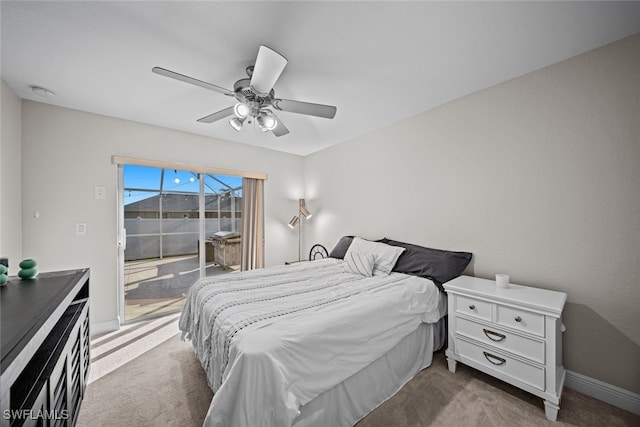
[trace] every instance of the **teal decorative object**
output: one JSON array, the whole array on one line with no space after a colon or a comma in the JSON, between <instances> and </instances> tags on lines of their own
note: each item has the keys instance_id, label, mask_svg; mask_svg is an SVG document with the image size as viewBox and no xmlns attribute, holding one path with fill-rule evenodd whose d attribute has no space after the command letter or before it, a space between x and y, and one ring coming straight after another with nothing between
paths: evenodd
<instances>
[{"instance_id":1,"label":"teal decorative object","mask_svg":"<svg viewBox=\"0 0 640 427\"><path fill-rule=\"evenodd\" d=\"M37 262L33 259L26 259L21 261L19 265L21 269L18 273L18 276L22 279L30 279L34 278L38 275Z\"/></svg>"},{"instance_id":2,"label":"teal decorative object","mask_svg":"<svg viewBox=\"0 0 640 427\"><path fill-rule=\"evenodd\" d=\"M8 271L7 267L5 265L1 264L0 265L0 286L1 286L7 283L8 279L7 271Z\"/></svg>"},{"instance_id":3,"label":"teal decorative object","mask_svg":"<svg viewBox=\"0 0 640 427\"><path fill-rule=\"evenodd\" d=\"M21 261L19 265L20 268L23 269L30 269L36 267L37 263L34 259L26 259L22 261Z\"/></svg>"},{"instance_id":4,"label":"teal decorative object","mask_svg":"<svg viewBox=\"0 0 640 427\"><path fill-rule=\"evenodd\" d=\"M36 277L38 273L38 269L35 267L32 268L22 269L18 272L18 276L22 279L31 279Z\"/></svg>"}]
</instances>

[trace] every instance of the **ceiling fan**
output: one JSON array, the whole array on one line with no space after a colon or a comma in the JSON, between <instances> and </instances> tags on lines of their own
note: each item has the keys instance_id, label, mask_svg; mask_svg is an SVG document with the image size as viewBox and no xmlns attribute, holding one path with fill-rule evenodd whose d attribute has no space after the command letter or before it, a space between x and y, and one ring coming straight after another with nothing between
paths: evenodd
<instances>
[{"instance_id":1,"label":"ceiling fan","mask_svg":"<svg viewBox=\"0 0 640 427\"><path fill-rule=\"evenodd\" d=\"M337 108L333 106L276 98L273 87L287 64L287 59L273 50L265 46L260 46L255 64L246 68L247 77L235 82L233 90L229 90L200 80L159 67L155 67L151 70L157 74L191 84L229 96L233 96L238 101L235 105L196 120L202 123L212 123L232 116L229 123L236 131L240 131L245 123L255 122L263 132L271 131L277 137L288 134L289 130L275 114L271 109L331 119L335 116Z\"/></svg>"}]
</instances>

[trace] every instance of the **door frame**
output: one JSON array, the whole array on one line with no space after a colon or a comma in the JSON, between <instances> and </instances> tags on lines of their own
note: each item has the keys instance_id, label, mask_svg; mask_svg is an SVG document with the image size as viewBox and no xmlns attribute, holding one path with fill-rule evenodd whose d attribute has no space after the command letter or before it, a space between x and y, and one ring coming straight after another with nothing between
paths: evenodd
<instances>
[{"instance_id":1,"label":"door frame","mask_svg":"<svg viewBox=\"0 0 640 427\"><path fill-rule=\"evenodd\" d=\"M200 215L199 228L199 273L201 278L206 275L206 243L204 238L206 225L204 220L206 210L204 189L205 185L204 174L219 175L231 175L246 178L267 179L267 174L228 169L216 168L164 161L144 159L113 155L111 163L117 165L117 186L116 190L117 206L117 284L117 314L119 326L127 323L124 313L125 303L124 287L125 283L125 265L124 252L126 248L126 230L124 226L124 165L130 165L179 170L194 172L198 174L199 182L199 211Z\"/></svg>"}]
</instances>

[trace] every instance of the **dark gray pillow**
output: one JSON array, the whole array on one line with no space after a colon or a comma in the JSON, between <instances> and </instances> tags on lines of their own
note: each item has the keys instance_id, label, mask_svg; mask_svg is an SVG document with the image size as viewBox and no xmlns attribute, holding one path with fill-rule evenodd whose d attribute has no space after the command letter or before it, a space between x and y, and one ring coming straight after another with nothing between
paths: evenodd
<instances>
[{"instance_id":1,"label":"dark gray pillow","mask_svg":"<svg viewBox=\"0 0 640 427\"><path fill-rule=\"evenodd\" d=\"M329 257L340 259L344 259L346 253L353 240L354 236L343 236L329 254Z\"/></svg>"},{"instance_id":2,"label":"dark gray pillow","mask_svg":"<svg viewBox=\"0 0 640 427\"><path fill-rule=\"evenodd\" d=\"M428 248L416 245L392 240L385 238L378 241L387 244L405 248L405 250L398 259L392 271L421 277L430 279L443 291L442 284L460 276L471 260L473 253L463 252L459 252Z\"/></svg>"}]
</instances>

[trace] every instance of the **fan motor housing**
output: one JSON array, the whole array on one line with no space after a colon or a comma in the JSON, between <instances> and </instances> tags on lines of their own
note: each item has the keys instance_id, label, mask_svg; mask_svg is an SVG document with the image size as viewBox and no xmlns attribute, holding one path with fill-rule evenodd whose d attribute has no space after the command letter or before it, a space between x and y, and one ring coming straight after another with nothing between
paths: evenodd
<instances>
[{"instance_id":1,"label":"fan motor housing","mask_svg":"<svg viewBox=\"0 0 640 427\"><path fill-rule=\"evenodd\" d=\"M251 79L245 78L246 79L241 79L234 83L234 88L235 98L240 102L250 105L256 103L260 106L266 106L271 105L275 97L275 94L273 89L266 95L259 93L250 85Z\"/></svg>"}]
</instances>

